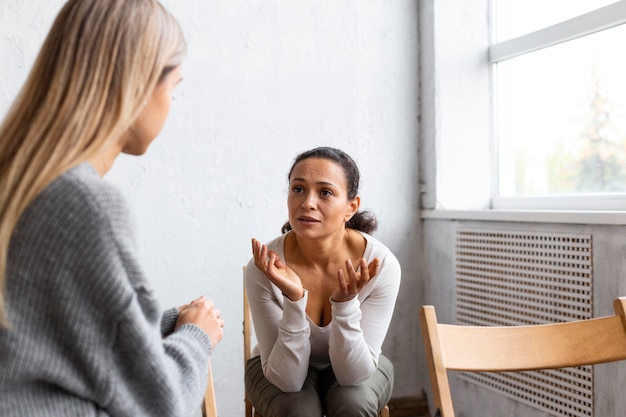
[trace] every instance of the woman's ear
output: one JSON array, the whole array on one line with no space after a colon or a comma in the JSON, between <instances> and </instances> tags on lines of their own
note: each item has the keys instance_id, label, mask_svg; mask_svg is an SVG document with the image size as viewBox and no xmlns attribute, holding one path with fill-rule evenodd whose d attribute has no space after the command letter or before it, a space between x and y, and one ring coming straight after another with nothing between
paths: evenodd
<instances>
[{"instance_id":1,"label":"woman's ear","mask_svg":"<svg viewBox=\"0 0 626 417\"><path fill-rule=\"evenodd\" d=\"M351 200L349 202L344 220L347 223L357 212L360 206L360 196L357 195Z\"/></svg>"}]
</instances>

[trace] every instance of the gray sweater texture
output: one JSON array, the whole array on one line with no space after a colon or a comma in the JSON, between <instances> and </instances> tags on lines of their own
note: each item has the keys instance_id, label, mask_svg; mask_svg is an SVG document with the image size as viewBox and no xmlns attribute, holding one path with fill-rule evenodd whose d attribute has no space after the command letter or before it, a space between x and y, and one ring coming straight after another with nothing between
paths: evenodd
<instances>
[{"instance_id":1,"label":"gray sweater texture","mask_svg":"<svg viewBox=\"0 0 626 417\"><path fill-rule=\"evenodd\" d=\"M120 193L98 175L90 163L83 163L53 181L23 213L10 242L5 296L11 329L0 328L0 417L77 416L181 417L198 415L206 382L211 345L207 334L196 325L184 325L173 331L178 311L174 308L161 313L150 284L138 263L128 209Z\"/></svg>"}]
</instances>

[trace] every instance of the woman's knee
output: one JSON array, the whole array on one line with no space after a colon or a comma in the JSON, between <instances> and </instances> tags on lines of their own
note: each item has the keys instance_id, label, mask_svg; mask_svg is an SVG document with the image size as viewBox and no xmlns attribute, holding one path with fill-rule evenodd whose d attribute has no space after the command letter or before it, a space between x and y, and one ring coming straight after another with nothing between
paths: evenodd
<instances>
[{"instance_id":1,"label":"woman's knee","mask_svg":"<svg viewBox=\"0 0 626 417\"><path fill-rule=\"evenodd\" d=\"M328 417L359 416L377 416L379 411L385 406L391 397L394 380L394 373L393 366L389 359L381 355L379 361L379 366L372 376L358 386L343 386L335 385L331 386L326 395L326 404Z\"/></svg>"},{"instance_id":2,"label":"woman's knee","mask_svg":"<svg viewBox=\"0 0 626 417\"><path fill-rule=\"evenodd\" d=\"M267 416L264 413L264 417L319 417L322 415L322 410L319 398L313 398L309 396L302 397L297 395L299 393L288 393L283 396L276 398L269 404L267 404Z\"/></svg>"},{"instance_id":3,"label":"woman's knee","mask_svg":"<svg viewBox=\"0 0 626 417\"><path fill-rule=\"evenodd\" d=\"M308 376L301 391L292 393L284 393L266 379L263 374L260 358L256 357L249 360L246 367L245 378L245 386L246 392L253 406L265 417L318 417L322 415L322 406L317 391L316 376L314 371L310 371Z\"/></svg>"},{"instance_id":4,"label":"woman's knee","mask_svg":"<svg viewBox=\"0 0 626 417\"><path fill-rule=\"evenodd\" d=\"M379 403L379 398L371 391L363 389L357 389L360 387L340 387L338 386L328 392L326 400L328 417L374 417L378 415Z\"/></svg>"}]
</instances>

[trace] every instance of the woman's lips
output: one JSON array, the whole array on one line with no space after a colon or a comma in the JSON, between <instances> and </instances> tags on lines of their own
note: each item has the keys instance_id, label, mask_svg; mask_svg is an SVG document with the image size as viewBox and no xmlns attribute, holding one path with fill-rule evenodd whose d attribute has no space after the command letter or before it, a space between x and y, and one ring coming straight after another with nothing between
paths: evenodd
<instances>
[{"instance_id":1,"label":"woman's lips","mask_svg":"<svg viewBox=\"0 0 626 417\"><path fill-rule=\"evenodd\" d=\"M298 221L302 223L308 224L319 223L319 220L316 219L311 217L305 216L300 216L302 217L298 217Z\"/></svg>"}]
</instances>

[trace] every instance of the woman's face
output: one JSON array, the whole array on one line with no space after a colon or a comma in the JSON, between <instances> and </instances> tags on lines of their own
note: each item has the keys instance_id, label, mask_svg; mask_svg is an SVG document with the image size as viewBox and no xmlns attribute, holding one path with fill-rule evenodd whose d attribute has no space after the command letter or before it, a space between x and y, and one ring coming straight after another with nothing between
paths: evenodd
<instances>
[{"instance_id":1,"label":"woman's face","mask_svg":"<svg viewBox=\"0 0 626 417\"><path fill-rule=\"evenodd\" d=\"M313 238L326 236L345 228L345 224L358 210L361 198L357 196L348 201L347 188L347 183L344 170L340 165L333 161L321 158L308 158L298 163L291 173L288 198L289 222L295 233L299 235Z\"/></svg>"},{"instance_id":2,"label":"woman's face","mask_svg":"<svg viewBox=\"0 0 626 417\"><path fill-rule=\"evenodd\" d=\"M164 125L170 111L172 98L172 92L181 80L181 65L169 72L166 76L154 89L136 120L124 136L122 152L133 155L140 155L146 152L149 146L159 133Z\"/></svg>"}]
</instances>

